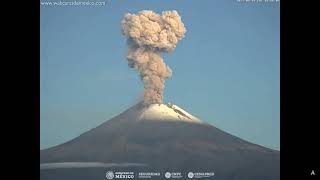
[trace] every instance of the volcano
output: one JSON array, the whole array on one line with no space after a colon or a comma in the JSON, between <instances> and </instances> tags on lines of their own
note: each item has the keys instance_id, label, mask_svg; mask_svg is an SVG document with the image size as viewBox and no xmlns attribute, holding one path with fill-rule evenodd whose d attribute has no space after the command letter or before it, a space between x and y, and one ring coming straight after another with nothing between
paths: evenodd
<instances>
[{"instance_id":1,"label":"volcano","mask_svg":"<svg viewBox=\"0 0 320 180\"><path fill-rule=\"evenodd\" d=\"M116 116L97 127L86 132L72 140L57 146L46 149L40 151L40 176L42 180L60 179L76 180L88 179L93 180L106 179L105 175L107 171L132 171L136 173L141 172L160 172L162 175L151 179L165 179L164 172L182 172L182 179L188 179L187 172L214 172L214 176L208 179L231 180L275 180L280 179L280 152L275 150L270 149L248 142L223 131L201 120L174 104L152 104L144 107L143 103L138 103L117 116Z\"/></svg>"}]
</instances>

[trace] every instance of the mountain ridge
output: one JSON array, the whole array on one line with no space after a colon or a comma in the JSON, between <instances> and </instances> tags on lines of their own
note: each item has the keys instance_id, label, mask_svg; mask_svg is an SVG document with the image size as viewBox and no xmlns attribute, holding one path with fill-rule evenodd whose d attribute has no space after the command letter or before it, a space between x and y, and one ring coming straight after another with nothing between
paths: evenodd
<instances>
[{"instance_id":1,"label":"mountain ridge","mask_svg":"<svg viewBox=\"0 0 320 180\"><path fill-rule=\"evenodd\" d=\"M243 174L244 179L249 179L252 170L257 169L258 174L253 177L264 180L264 173L270 173L274 179L278 179L279 173L279 166L280 152L246 141L234 136L198 119L178 106L174 105L178 110L190 118L178 117L180 113L170 109L170 105L152 105L149 107L144 107L140 102L116 116L98 126L63 144L40 151L40 164L71 162L83 162L88 163L93 162L117 164L129 163L146 164L150 169L162 171L169 169L179 171L196 170L213 170L226 179L230 178L230 174L236 173ZM150 108L162 108L156 109L155 113L145 113ZM150 118L155 118L155 114L157 119L147 119ZM158 114L164 113L164 116ZM169 117L173 119L165 119Z\"/></svg>"}]
</instances>

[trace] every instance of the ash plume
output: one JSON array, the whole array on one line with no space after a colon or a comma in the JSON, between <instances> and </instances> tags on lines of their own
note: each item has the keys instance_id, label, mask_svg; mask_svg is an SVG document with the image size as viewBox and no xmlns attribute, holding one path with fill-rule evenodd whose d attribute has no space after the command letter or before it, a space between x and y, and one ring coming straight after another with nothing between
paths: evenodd
<instances>
[{"instance_id":1,"label":"ash plume","mask_svg":"<svg viewBox=\"0 0 320 180\"><path fill-rule=\"evenodd\" d=\"M169 52L173 51L177 44L184 36L186 29L177 11L165 11L160 14L157 14L152 11L144 10L134 14L127 13L124 17L121 23L122 25L122 33L127 38L128 48L128 53L127 58L129 67L133 68L137 70L144 84L144 105L155 104L161 104L163 100L163 95L165 80L172 75L172 71L164 62L160 55L163 52Z\"/></svg>"}]
</instances>

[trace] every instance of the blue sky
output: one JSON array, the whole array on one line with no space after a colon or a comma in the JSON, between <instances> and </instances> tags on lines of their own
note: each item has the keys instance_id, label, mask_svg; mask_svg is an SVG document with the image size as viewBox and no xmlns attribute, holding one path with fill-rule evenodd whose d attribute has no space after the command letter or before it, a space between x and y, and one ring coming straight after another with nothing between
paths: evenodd
<instances>
[{"instance_id":1,"label":"blue sky","mask_svg":"<svg viewBox=\"0 0 320 180\"><path fill-rule=\"evenodd\" d=\"M227 132L254 143L275 149L280 149L280 27L279 3L241 3L234 0L208 0L194 1L164 0L160 1L150 0L106 0L106 6L41 6L40 27L40 38L41 76L40 80L41 116L40 142L43 149L65 142L102 123L126 109L141 99L143 92L143 86L136 72L127 66L126 55L127 49L125 39L121 33L120 22L124 14L129 12L133 13L146 9L152 10L159 13L164 10L177 10L181 17L187 29L185 38L179 42L176 49L171 53L162 55L173 71L172 77L166 81L165 96L164 101L176 104L205 121Z\"/></svg>"}]
</instances>

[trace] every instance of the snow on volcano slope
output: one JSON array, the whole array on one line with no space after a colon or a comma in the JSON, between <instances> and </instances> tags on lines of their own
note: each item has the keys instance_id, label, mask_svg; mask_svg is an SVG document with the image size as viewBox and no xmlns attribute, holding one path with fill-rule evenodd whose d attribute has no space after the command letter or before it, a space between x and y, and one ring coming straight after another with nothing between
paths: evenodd
<instances>
[{"instance_id":1,"label":"snow on volcano slope","mask_svg":"<svg viewBox=\"0 0 320 180\"><path fill-rule=\"evenodd\" d=\"M202 121L195 117L176 105L170 104L171 103L167 104L152 104L147 107L144 107L139 117L140 120L155 120L174 121L183 121L195 123L202 123Z\"/></svg>"}]
</instances>

